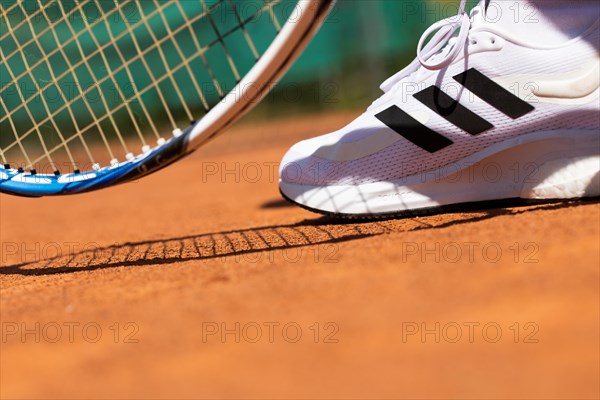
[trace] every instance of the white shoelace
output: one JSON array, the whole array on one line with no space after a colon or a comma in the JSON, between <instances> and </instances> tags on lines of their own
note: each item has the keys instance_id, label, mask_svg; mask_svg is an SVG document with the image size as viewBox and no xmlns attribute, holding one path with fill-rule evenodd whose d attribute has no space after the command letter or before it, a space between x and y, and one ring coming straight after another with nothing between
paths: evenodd
<instances>
[{"instance_id":1,"label":"white shoelace","mask_svg":"<svg viewBox=\"0 0 600 400\"><path fill-rule=\"evenodd\" d=\"M423 34L419 41L417 48L417 58L405 68L382 83L381 88L384 92L388 92L400 81L416 72L422 67L433 71L442 69L450 65L463 50L471 28L471 19L470 15L466 13L466 0L461 0L458 15L451 17L437 22L430 26ZM434 36L425 44L428 37L435 32ZM455 35L458 29L458 36Z\"/></svg>"}]
</instances>

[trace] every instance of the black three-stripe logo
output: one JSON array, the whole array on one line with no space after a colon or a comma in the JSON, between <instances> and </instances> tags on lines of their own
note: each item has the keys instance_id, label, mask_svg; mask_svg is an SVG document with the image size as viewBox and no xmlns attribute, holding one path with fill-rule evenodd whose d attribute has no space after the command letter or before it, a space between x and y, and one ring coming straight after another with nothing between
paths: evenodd
<instances>
[{"instance_id":1,"label":"black three-stripe logo","mask_svg":"<svg viewBox=\"0 0 600 400\"><path fill-rule=\"evenodd\" d=\"M534 110L532 105L522 100L487 77L477 70L473 68L453 77L459 83L481 99L512 119L517 119ZM477 135L492 129L494 125L477 115L445 93L438 86L432 86L417 93L413 97L452 124L472 135ZM375 116L387 126L414 144L431 153L436 152L452 144L451 140L425 126L395 105L386 109Z\"/></svg>"}]
</instances>

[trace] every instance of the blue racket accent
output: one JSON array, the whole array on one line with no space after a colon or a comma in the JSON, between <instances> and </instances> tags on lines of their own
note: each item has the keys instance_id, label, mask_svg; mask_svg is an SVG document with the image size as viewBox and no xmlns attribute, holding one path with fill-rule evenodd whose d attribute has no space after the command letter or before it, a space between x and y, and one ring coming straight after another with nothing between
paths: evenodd
<instances>
[{"instance_id":1,"label":"blue racket accent","mask_svg":"<svg viewBox=\"0 0 600 400\"><path fill-rule=\"evenodd\" d=\"M0 192L8 194L29 197L38 197L50 195L63 195L87 192L137 179L161 169L191 153L194 149L188 148L188 141L192 126L179 136L172 138L162 145L156 147L146 153L112 167L107 167L97 170L59 175L38 174L34 175L27 171L21 172L16 169L0 167Z\"/></svg>"}]
</instances>

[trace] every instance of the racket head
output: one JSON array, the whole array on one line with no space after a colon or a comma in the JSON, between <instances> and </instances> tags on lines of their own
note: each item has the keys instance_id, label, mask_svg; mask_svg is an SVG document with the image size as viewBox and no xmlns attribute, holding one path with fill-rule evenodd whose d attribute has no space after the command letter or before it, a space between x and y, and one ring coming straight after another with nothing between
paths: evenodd
<instances>
[{"instance_id":1,"label":"racket head","mask_svg":"<svg viewBox=\"0 0 600 400\"><path fill-rule=\"evenodd\" d=\"M263 98L301 53L325 19L336 0L301 0L296 2L290 16L269 46L241 80L215 105L198 121L194 121L184 129L177 128L172 131L169 139L159 139L154 147L145 146L137 156L129 153L125 160L118 162L112 161L110 165L101 167L95 163L85 170L74 170L64 174L57 171L50 173L42 173L33 169L16 168L8 163L0 166L0 192L19 196L34 197L83 193L138 179L166 167L192 152L222 132L251 109Z\"/></svg>"}]
</instances>

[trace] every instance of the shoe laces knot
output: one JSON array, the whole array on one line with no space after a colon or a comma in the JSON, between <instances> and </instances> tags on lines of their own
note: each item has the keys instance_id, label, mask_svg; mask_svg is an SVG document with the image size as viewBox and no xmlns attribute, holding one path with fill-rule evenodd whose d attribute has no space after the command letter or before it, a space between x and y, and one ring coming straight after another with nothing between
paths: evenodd
<instances>
[{"instance_id":1,"label":"shoe laces knot","mask_svg":"<svg viewBox=\"0 0 600 400\"><path fill-rule=\"evenodd\" d=\"M458 15L445 19L433 24L424 32L419 41L417 48L417 59L423 67L429 70L440 70L450 65L456 58L463 49L471 27L471 17L465 12L466 0L461 0L461 3ZM438 57L433 57L448 45L450 45L449 51L444 52ZM425 44L428 37L434 33L433 37ZM455 36L458 29L458 35L456 39L452 40Z\"/></svg>"},{"instance_id":2,"label":"shoe laces knot","mask_svg":"<svg viewBox=\"0 0 600 400\"><path fill-rule=\"evenodd\" d=\"M425 31L419 41L417 48L417 58L404 69L382 83L381 88L386 93L390 91L400 81L418 71L421 67L433 71L442 69L452 64L463 49L468 38L471 28L471 17L466 11L466 0L461 0L458 14L452 17L436 22ZM426 40L433 34L429 41Z\"/></svg>"}]
</instances>

